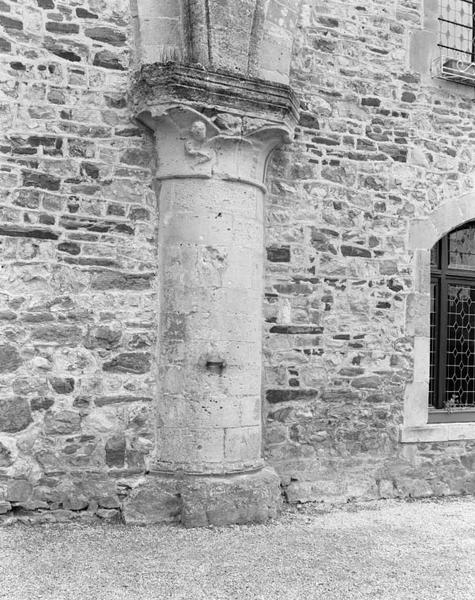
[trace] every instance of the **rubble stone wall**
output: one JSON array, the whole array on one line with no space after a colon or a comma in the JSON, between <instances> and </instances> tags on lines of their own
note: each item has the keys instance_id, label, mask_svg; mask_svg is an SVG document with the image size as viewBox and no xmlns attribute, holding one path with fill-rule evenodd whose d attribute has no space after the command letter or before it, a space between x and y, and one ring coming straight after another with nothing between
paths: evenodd
<instances>
[{"instance_id":1,"label":"rubble stone wall","mask_svg":"<svg viewBox=\"0 0 475 600\"><path fill-rule=\"evenodd\" d=\"M299 22L293 41L290 82L300 101L301 117L294 143L274 153L266 184L266 280L264 336L266 459L279 471L287 501L329 501L474 492L475 440L407 444L398 442L406 388L413 379L415 321L427 327L428 314L414 314L413 300L418 271L407 240L411 222L474 189L473 93L462 85L437 83L411 59L424 44L425 13L422 0L304 1L297 15L288 2L274 1L263 28L265 42L252 50L249 72L282 81L285 66L266 69L265 52L279 63L290 43L286 36L279 55L279 31L289 20ZM153 403L156 397L157 265L157 206L152 174L155 153L152 138L134 122L128 94L137 62L135 40L146 43L137 21L146 2L122 0L0 0L0 515L51 520L98 516L117 520L121 503L151 465L154 442ZM174 2L161 2L177 20Z\"/></svg>"},{"instance_id":2,"label":"rubble stone wall","mask_svg":"<svg viewBox=\"0 0 475 600\"><path fill-rule=\"evenodd\" d=\"M266 456L281 475L289 501L321 500L334 501L384 497L474 493L475 442L465 440L401 445L399 438L406 388L413 380L415 329L428 331L429 311L418 311L414 296L422 274L427 300L429 267L418 268L408 242L411 221L426 217L444 203L455 202L474 187L473 88L432 78L429 59L436 54L437 0L390 2L339 0L304 3L295 39L290 82L300 99L302 112L295 143L277 153L268 177L266 302L265 367L267 413Z\"/></svg>"},{"instance_id":3,"label":"rubble stone wall","mask_svg":"<svg viewBox=\"0 0 475 600\"><path fill-rule=\"evenodd\" d=\"M133 121L128 103L133 40L128 1L1 0L0 5L0 253L0 512L12 516L26 510L45 511L43 518L69 518L77 514L97 514L107 519L116 519L120 499L146 467L153 444L153 420L150 416L154 391L153 359L155 339L156 205L149 166L154 155L152 142Z\"/></svg>"}]
</instances>

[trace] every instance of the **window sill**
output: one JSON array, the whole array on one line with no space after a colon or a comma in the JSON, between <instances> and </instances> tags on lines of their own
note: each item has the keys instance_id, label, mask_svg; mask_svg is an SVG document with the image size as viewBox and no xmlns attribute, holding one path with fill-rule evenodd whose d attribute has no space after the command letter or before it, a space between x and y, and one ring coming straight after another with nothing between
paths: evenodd
<instances>
[{"instance_id":1,"label":"window sill","mask_svg":"<svg viewBox=\"0 0 475 600\"><path fill-rule=\"evenodd\" d=\"M448 412L445 410L429 409L428 418L428 424L447 423L475 423L475 410L471 408L469 409L465 409L453 410L452 412Z\"/></svg>"},{"instance_id":2,"label":"window sill","mask_svg":"<svg viewBox=\"0 0 475 600\"><path fill-rule=\"evenodd\" d=\"M437 77L450 81L464 85L475 86L475 64L471 62L467 61L453 59L447 58L441 59L438 75Z\"/></svg>"},{"instance_id":3,"label":"window sill","mask_svg":"<svg viewBox=\"0 0 475 600\"><path fill-rule=\"evenodd\" d=\"M475 422L469 423L435 423L419 426L401 426L400 431L400 442L405 443L430 442L439 442L469 440L475 440Z\"/></svg>"}]
</instances>

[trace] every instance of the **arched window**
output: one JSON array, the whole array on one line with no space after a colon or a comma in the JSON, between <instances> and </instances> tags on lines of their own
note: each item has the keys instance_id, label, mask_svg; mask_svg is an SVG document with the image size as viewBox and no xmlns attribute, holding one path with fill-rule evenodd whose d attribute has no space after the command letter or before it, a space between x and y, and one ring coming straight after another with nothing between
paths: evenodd
<instances>
[{"instance_id":1,"label":"arched window","mask_svg":"<svg viewBox=\"0 0 475 600\"><path fill-rule=\"evenodd\" d=\"M447 234L433 246L431 253L431 300L430 345L429 423L472 421L475 419L475 221L471 221Z\"/></svg>"}]
</instances>

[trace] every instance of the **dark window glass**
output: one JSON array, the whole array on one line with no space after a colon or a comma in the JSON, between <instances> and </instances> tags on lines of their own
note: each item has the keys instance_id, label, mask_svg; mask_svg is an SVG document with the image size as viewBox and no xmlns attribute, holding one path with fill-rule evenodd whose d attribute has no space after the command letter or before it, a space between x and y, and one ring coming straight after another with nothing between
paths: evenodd
<instances>
[{"instance_id":1,"label":"dark window glass","mask_svg":"<svg viewBox=\"0 0 475 600\"><path fill-rule=\"evenodd\" d=\"M439 251L438 253L439 248L439 244L437 244L432 248L431 253L431 266L438 268L439 266Z\"/></svg>"},{"instance_id":2,"label":"dark window glass","mask_svg":"<svg viewBox=\"0 0 475 600\"><path fill-rule=\"evenodd\" d=\"M475 227L465 227L465 228L457 230L449 234L449 267L453 268L475 270Z\"/></svg>"}]
</instances>

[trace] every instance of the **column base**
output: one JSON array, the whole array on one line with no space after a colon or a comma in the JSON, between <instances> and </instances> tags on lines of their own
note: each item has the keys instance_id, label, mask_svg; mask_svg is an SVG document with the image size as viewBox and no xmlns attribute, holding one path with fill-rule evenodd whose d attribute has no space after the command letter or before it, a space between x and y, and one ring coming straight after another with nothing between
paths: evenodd
<instances>
[{"instance_id":1,"label":"column base","mask_svg":"<svg viewBox=\"0 0 475 600\"><path fill-rule=\"evenodd\" d=\"M280 479L273 468L267 467L256 472L222 476L201 476L152 474L147 476L143 483L133 490L123 506L123 516L126 524L141 525L172 523L181 523L186 527L219 526L249 523L261 523L278 515L282 505Z\"/></svg>"}]
</instances>

